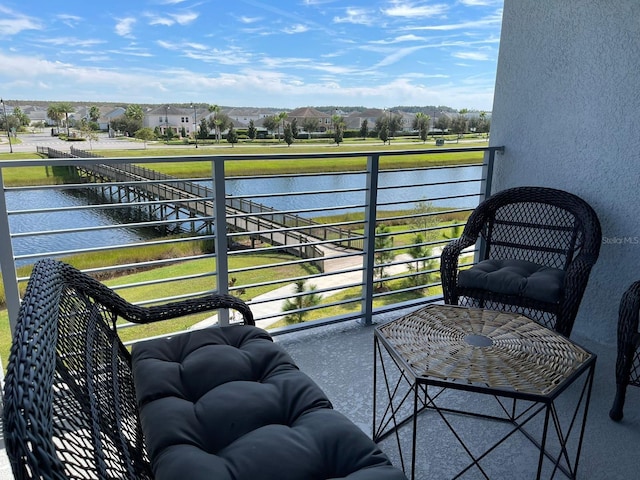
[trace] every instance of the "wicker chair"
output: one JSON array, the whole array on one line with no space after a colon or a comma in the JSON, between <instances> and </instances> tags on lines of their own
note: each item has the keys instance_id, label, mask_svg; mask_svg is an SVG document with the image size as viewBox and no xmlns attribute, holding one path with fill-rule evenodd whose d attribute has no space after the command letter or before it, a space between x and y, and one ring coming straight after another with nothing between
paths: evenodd
<instances>
[{"instance_id":1,"label":"wicker chair","mask_svg":"<svg viewBox=\"0 0 640 480\"><path fill-rule=\"evenodd\" d=\"M4 430L7 453L16 479L109 479L113 478L142 479L153 478L143 442L131 371L131 356L120 340L115 329L118 318L137 323L148 323L221 308L231 308L241 313L245 324L255 324L250 309L240 300L228 295L213 295L146 308L129 304L107 287L70 266L53 260L42 260L35 265L20 309L7 369L4 399Z\"/></svg>"},{"instance_id":2,"label":"wicker chair","mask_svg":"<svg viewBox=\"0 0 640 480\"><path fill-rule=\"evenodd\" d=\"M640 281L636 281L625 291L620 302L617 337L616 385L617 385L615 398L609 414L611 419L619 422L623 417L623 409L628 385L640 386L640 332L639 328L640 306Z\"/></svg>"},{"instance_id":3,"label":"wicker chair","mask_svg":"<svg viewBox=\"0 0 640 480\"><path fill-rule=\"evenodd\" d=\"M544 187L516 187L499 192L481 203L471 214L460 238L449 243L443 250L441 257L441 274L445 303L466 305L521 313L566 336L570 335L591 269L598 257L601 241L601 228L596 213L584 200L568 192ZM459 259L466 249L475 245L481 237L479 263L469 268L459 269Z\"/></svg>"}]
</instances>

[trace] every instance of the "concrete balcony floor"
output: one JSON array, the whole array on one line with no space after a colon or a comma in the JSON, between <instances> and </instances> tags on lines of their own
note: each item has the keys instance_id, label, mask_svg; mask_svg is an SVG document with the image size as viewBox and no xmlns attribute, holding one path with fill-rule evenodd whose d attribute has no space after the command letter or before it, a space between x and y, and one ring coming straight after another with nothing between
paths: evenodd
<instances>
[{"instance_id":1,"label":"concrete balcony floor","mask_svg":"<svg viewBox=\"0 0 640 480\"><path fill-rule=\"evenodd\" d=\"M274 337L291 355L302 371L306 373L323 389L338 411L344 414L370 436L372 431L373 351L373 326L364 327L354 321L280 335ZM583 446L577 478L592 480L625 480L637 478L640 465L637 453L640 442L640 388L629 387L624 419L619 423L613 422L608 415L615 389L615 347L577 337L572 339L597 355L596 371ZM523 479L534 478L538 451L523 437L520 443L506 445L492 454L484 465L490 478L509 479ZM428 452L419 452L417 478L441 479L449 477L445 473L452 463L461 462L459 450L453 450L437 437L437 441L430 445ZM471 418L468 424L460 424L464 435L479 437L488 436L495 423ZM395 465L400 465L395 440L391 435L380 444ZM0 453L0 480L13 478L3 449ZM378 325L408 312L408 311L378 315L375 320ZM434 436L429 427L421 425L418 432L418 442L426 435ZM472 469L460 478L469 479L484 478L478 470ZM570 389L561 395L570 396L578 393ZM554 478L566 478L557 472ZM447 430L440 424L438 432ZM460 392L449 391L455 396ZM433 415L432 411L424 415Z\"/></svg>"},{"instance_id":2,"label":"concrete balcony floor","mask_svg":"<svg viewBox=\"0 0 640 480\"><path fill-rule=\"evenodd\" d=\"M373 351L373 327L364 327L353 322L275 337L292 356L301 369L317 382L332 401L335 409L343 413L370 435L372 431ZM608 415L615 392L615 346L601 344L576 336L573 340L597 355L595 376L584 439L578 470L578 478L592 480L609 480L638 478L640 462L637 452L640 444L640 388L629 387L624 418L620 423L613 422ZM515 434L522 440L513 447L508 443L489 456L485 464L490 478L511 479L523 479L534 478L538 452L532 444L521 435ZM452 451L443 443L430 447L429 451L418 451L418 467L416 478L436 480L449 477ZM491 428L500 428L499 424L471 418L467 423L460 424L465 437L488 437ZM394 438L392 435L379 444L395 465L400 465ZM408 311L376 317L377 324L390 321ZM472 469L460 478L469 479L484 478L477 469ZM570 389L561 394L558 401L568 399L579 394L578 389ZM425 424L419 425L418 437L433 434ZM456 391L447 391L448 395L467 395ZM449 433L440 421L439 432ZM559 471L553 478L566 478ZM452 455L461 455L459 447ZM423 415L437 415L432 411Z\"/></svg>"}]
</instances>

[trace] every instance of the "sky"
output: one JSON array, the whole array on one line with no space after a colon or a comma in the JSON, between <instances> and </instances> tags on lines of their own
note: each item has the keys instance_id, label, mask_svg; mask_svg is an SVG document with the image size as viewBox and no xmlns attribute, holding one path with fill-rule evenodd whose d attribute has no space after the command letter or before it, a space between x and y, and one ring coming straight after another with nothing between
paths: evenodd
<instances>
[{"instance_id":1,"label":"sky","mask_svg":"<svg viewBox=\"0 0 640 480\"><path fill-rule=\"evenodd\" d=\"M0 0L0 96L6 100L26 100L146 103L201 103L240 107L364 106L370 108L435 105L491 111L500 35L503 0L127 0L94 1Z\"/></svg>"}]
</instances>

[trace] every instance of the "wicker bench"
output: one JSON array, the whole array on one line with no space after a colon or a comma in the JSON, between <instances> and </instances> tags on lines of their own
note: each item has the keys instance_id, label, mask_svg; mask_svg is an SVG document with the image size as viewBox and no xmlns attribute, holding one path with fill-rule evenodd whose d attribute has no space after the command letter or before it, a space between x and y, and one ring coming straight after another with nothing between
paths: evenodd
<instances>
[{"instance_id":1,"label":"wicker bench","mask_svg":"<svg viewBox=\"0 0 640 480\"><path fill-rule=\"evenodd\" d=\"M266 332L254 326L251 311L241 300L227 295L214 295L146 308L129 304L107 287L66 264L52 260L42 260L35 265L20 309L5 380L4 425L6 448L15 478L70 479L248 479L406 479L403 473L395 468L372 440L344 416L332 409L329 400L315 383L295 366L291 358ZM242 323L205 329L140 343L130 351L122 344L115 329L118 319L146 323L222 308L240 311Z\"/></svg>"}]
</instances>

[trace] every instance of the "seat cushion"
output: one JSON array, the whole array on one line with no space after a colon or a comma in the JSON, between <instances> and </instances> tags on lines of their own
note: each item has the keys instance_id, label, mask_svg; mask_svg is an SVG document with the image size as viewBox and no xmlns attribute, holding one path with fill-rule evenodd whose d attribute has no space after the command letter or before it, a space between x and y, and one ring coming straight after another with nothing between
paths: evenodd
<instances>
[{"instance_id":1,"label":"seat cushion","mask_svg":"<svg viewBox=\"0 0 640 480\"><path fill-rule=\"evenodd\" d=\"M561 299L565 272L562 270L548 267L522 260L510 259L499 260L495 259L483 260L469 269L459 271L458 284L461 288L478 289L503 294L521 296L544 302L555 303Z\"/></svg>"},{"instance_id":2,"label":"seat cushion","mask_svg":"<svg viewBox=\"0 0 640 480\"><path fill-rule=\"evenodd\" d=\"M371 439L351 421L335 410L321 389L305 374L299 370L290 357L265 331L255 327L238 325L203 329L167 339L158 339L135 345L132 350L133 371L142 427L156 480L184 478L190 480L209 479L221 480L362 478L373 479L403 479L405 475L394 467Z\"/></svg>"}]
</instances>

